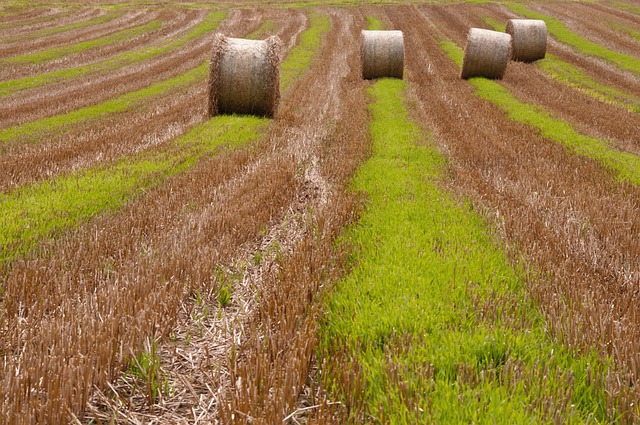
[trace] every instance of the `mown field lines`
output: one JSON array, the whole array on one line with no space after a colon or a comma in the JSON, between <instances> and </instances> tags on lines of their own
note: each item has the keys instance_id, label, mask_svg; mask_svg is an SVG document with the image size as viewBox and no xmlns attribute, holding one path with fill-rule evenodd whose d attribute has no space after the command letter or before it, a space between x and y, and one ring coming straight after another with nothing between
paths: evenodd
<instances>
[{"instance_id":1,"label":"mown field lines","mask_svg":"<svg viewBox=\"0 0 640 425\"><path fill-rule=\"evenodd\" d=\"M125 41L162 28L162 23L157 20L153 20L145 24L136 26L129 29L124 29L109 35L86 41L79 42L68 46L57 47L41 51L33 52L11 57L0 62L1 65L12 64L37 64L58 59L65 56L82 52L89 49L94 49L100 47Z\"/></svg>"},{"instance_id":2,"label":"mown field lines","mask_svg":"<svg viewBox=\"0 0 640 425\"><path fill-rule=\"evenodd\" d=\"M603 102L610 103L621 107L630 112L640 112L640 96L635 95L624 90L604 83L594 78L578 67L566 61L562 60L557 56L551 53L547 53L544 59L536 62L536 65L553 79L558 81ZM504 31L505 27L504 21L509 18L505 16L503 20L498 20L494 18L484 18L483 21L492 29L496 31Z\"/></svg>"},{"instance_id":3,"label":"mown field lines","mask_svg":"<svg viewBox=\"0 0 640 425\"><path fill-rule=\"evenodd\" d=\"M160 95L168 91L182 86L187 87L204 80L207 74L207 62L199 66L171 79L155 83L141 90L129 93L117 98L106 101L96 105L76 110L63 114L30 122L17 126L10 127L0 130L0 143L17 142L37 143L55 136L66 128L76 126L92 119L106 119L109 115L135 108L141 108L155 96Z\"/></svg>"},{"instance_id":4,"label":"mown field lines","mask_svg":"<svg viewBox=\"0 0 640 425\"><path fill-rule=\"evenodd\" d=\"M590 56L602 59L613 64L621 69L640 75L640 59L604 47L586 39L569 30L566 25L557 19L532 10L522 4L514 4L510 3L508 6L510 10L517 14L530 19L541 19L545 21L550 35L560 42L569 45L581 53Z\"/></svg>"},{"instance_id":5,"label":"mown field lines","mask_svg":"<svg viewBox=\"0 0 640 425\"><path fill-rule=\"evenodd\" d=\"M10 96L23 90L32 89L43 85L66 81L93 73L113 71L134 64L149 60L165 53L174 52L197 38L214 30L225 16L225 12L211 12L200 22L180 37L169 42L144 48L139 50L124 52L103 61L68 69L51 72L34 76L0 82L0 96Z\"/></svg>"},{"instance_id":6,"label":"mown field lines","mask_svg":"<svg viewBox=\"0 0 640 425\"><path fill-rule=\"evenodd\" d=\"M481 78L475 78L469 80L477 89L477 95L495 104L506 111L510 119L530 125L539 130L543 136L563 144L577 153L599 161L611 168L620 179L640 186L640 156L636 153L621 152L613 149L607 141L581 134L567 123L554 117L539 107L521 102L499 83ZM460 67L462 63L463 55L462 49L453 43L444 41L441 45L455 63Z\"/></svg>"},{"instance_id":7,"label":"mown field lines","mask_svg":"<svg viewBox=\"0 0 640 425\"><path fill-rule=\"evenodd\" d=\"M376 83L370 90L373 98L370 132L374 144L372 156L356 174L354 189L366 193L368 201L360 222L344 237L357 247L354 270L340 283L330 298L327 317L322 331L321 358L328 359L327 386L337 390L347 404L355 407L351 419L355 421L371 418L382 423L446 423L481 422L488 417L499 423L550 422L559 416L570 422L592 417L604 419L608 405L603 388L608 369L591 355L575 358L561 347L546 340L542 323L525 293L523 282L483 228L482 221L463 204L459 204L438 186L444 177L444 160L410 120L404 105L405 82L384 80Z\"/></svg>"},{"instance_id":8,"label":"mown field lines","mask_svg":"<svg viewBox=\"0 0 640 425\"><path fill-rule=\"evenodd\" d=\"M1 411L13 421L28 423L36 412L41 412L56 423L67 417L66 407L79 414L84 411L89 391L95 383L100 387L136 353L145 338L167 334L184 297L200 286L210 284L217 263L228 261L238 247L260 235L266 223L280 218L299 189L295 164L287 160L288 155L258 159L259 152L272 152L273 145L266 144L252 149L222 150L213 156L198 157L188 145L176 146L174 156L194 162L189 171L174 175L114 213L105 215L42 245L41 254L14 261L6 283L4 303L7 320L13 320L21 299L28 299L33 307L26 314L22 329L2 335L7 345L25 347L21 361L42 365L45 353L38 344L30 344L21 332L30 329L40 334L31 341L48 340L48 353L72 349L50 361L42 372L69 379L46 379L39 384L36 375L34 391L49 396L38 400L14 396L2 397L8 404ZM210 138L214 130L226 135L228 144L234 141L241 143L239 129L233 122L261 125L265 120L247 117L220 117L198 126L201 143L208 144L224 142L225 137ZM86 252L78 247L91 246L93 262L80 269L67 270L65 264L76 263ZM32 261L40 261L56 279L30 275ZM67 329L61 318L79 317L74 322L86 324L84 329ZM77 285L77 298L58 297ZM73 398L68 391L55 398L62 383L67 390L76 392ZM78 319L96 313L96 321ZM77 361L69 363L62 360L77 357ZM71 340L65 349L59 342ZM6 391L18 391L20 383ZM4 369L8 374L15 364Z\"/></svg>"},{"instance_id":9,"label":"mown field lines","mask_svg":"<svg viewBox=\"0 0 640 425\"><path fill-rule=\"evenodd\" d=\"M71 7L63 9L54 15L39 16L25 21L13 20L9 23L2 23L0 36L3 42L15 42L19 41L19 35L25 35L25 39L43 37L49 36L72 29L79 29L99 23L103 23L115 18L123 13L117 14L109 14L98 8L86 8L80 9Z\"/></svg>"}]
</instances>

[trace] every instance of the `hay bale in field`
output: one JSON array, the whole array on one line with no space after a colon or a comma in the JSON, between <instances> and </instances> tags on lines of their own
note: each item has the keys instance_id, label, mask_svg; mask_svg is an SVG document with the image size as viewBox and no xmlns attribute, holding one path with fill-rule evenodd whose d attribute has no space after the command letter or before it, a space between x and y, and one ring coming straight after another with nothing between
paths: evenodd
<instances>
[{"instance_id":1,"label":"hay bale in field","mask_svg":"<svg viewBox=\"0 0 640 425\"><path fill-rule=\"evenodd\" d=\"M361 45L362 75L364 79L372 79L386 77L403 79L404 55L404 44L402 31L363 30L361 33Z\"/></svg>"},{"instance_id":2,"label":"hay bale in field","mask_svg":"<svg viewBox=\"0 0 640 425\"><path fill-rule=\"evenodd\" d=\"M501 79L503 76L510 58L511 52L511 35L489 30L474 28L470 28L468 35L467 44L465 48L461 74L461 78L465 79L477 76L495 79Z\"/></svg>"},{"instance_id":3,"label":"hay bale in field","mask_svg":"<svg viewBox=\"0 0 640 425\"><path fill-rule=\"evenodd\" d=\"M547 29L545 21L541 20L525 19L512 19L508 21L506 28L506 33L510 34L512 38L512 59L519 61L530 62L545 58L547 43Z\"/></svg>"},{"instance_id":4,"label":"hay bale in field","mask_svg":"<svg viewBox=\"0 0 640 425\"><path fill-rule=\"evenodd\" d=\"M232 113L256 115L270 117L274 117L280 97L279 82L280 60L279 56L280 44L278 37L271 37L265 40L252 40L229 38L217 33L214 43L210 66L209 91L209 116Z\"/></svg>"}]
</instances>

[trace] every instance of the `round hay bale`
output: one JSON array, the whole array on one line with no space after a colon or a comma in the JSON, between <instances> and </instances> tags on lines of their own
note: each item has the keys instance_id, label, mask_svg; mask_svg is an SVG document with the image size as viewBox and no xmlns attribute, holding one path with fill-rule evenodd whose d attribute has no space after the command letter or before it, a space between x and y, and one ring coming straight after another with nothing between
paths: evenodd
<instances>
[{"instance_id":1,"label":"round hay bale","mask_svg":"<svg viewBox=\"0 0 640 425\"><path fill-rule=\"evenodd\" d=\"M512 19L507 22L506 32L512 36L512 59L519 61L530 62L545 58L547 43L547 29L545 21L541 20L525 19Z\"/></svg>"},{"instance_id":2,"label":"round hay bale","mask_svg":"<svg viewBox=\"0 0 640 425\"><path fill-rule=\"evenodd\" d=\"M500 80L503 76L510 58L511 50L511 35L489 30L474 28L470 28L468 35L467 44L465 48L461 74L461 78L465 79L477 76Z\"/></svg>"},{"instance_id":3,"label":"round hay bale","mask_svg":"<svg viewBox=\"0 0 640 425\"><path fill-rule=\"evenodd\" d=\"M372 79L386 77L403 79L404 55L404 44L402 31L398 31L362 30L361 45L362 75L364 79Z\"/></svg>"},{"instance_id":4,"label":"round hay bale","mask_svg":"<svg viewBox=\"0 0 640 425\"><path fill-rule=\"evenodd\" d=\"M210 66L209 89L209 116L234 113L241 114L247 114L271 117L275 116L280 96L279 81L280 57L279 59L280 41L276 36L263 40L252 40L229 38L217 33L214 43Z\"/></svg>"}]
</instances>

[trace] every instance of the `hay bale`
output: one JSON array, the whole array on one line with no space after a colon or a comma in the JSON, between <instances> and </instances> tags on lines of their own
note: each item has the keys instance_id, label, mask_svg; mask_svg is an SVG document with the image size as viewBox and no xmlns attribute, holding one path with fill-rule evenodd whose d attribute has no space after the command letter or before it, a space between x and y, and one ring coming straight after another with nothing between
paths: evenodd
<instances>
[{"instance_id":1,"label":"hay bale","mask_svg":"<svg viewBox=\"0 0 640 425\"><path fill-rule=\"evenodd\" d=\"M252 40L229 38L217 33L214 43L210 66L209 91L209 116L234 113L274 117L280 97L279 81L280 57L279 59L280 42L277 37L271 37L265 40Z\"/></svg>"},{"instance_id":2,"label":"hay bale","mask_svg":"<svg viewBox=\"0 0 640 425\"><path fill-rule=\"evenodd\" d=\"M545 58L547 43L547 29L545 21L541 20L525 19L512 19L507 22L506 32L512 36L512 59L520 61L530 62Z\"/></svg>"},{"instance_id":3,"label":"hay bale","mask_svg":"<svg viewBox=\"0 0 640 425\"><path fill-rule=\"evenodd\" d=\"M495 79L501 79L503 76L510 58L511 50L511 35L489 30L474 28L470 28L468 35L467 44L465 48L461 74L461 78L465 79L477 76Z\"/></svg>"},{"instance_id":4,"label":"hay bale","mask_svg":"<svg viewBox=\"0 0 640 425\"><path fill-rule=\"evenodd\" d=\"M372 79L386 77L403 79L404 55L404 44L402 31L362 30L361 45L362 75L364 79Z\"/></svg>"}]
</instances>

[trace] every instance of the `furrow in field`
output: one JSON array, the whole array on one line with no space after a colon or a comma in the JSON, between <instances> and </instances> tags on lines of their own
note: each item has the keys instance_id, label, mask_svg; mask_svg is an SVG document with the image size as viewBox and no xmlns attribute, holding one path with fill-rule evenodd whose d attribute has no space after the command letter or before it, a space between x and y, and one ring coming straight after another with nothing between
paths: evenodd
<instances>
[{"instance_id":1,"label":"furrow in field","mask_svg":"<svg viewBox=\"0 0 640 425\"><path fill-rule=\"evenodd\" d=\"M301 183L296 152L303 156L305 151L265 140L259 149L228 152L204 160L192 171L172 179L119 212L95 221L52 243L50 253L27 261L42 261L50 266L55 279L48 279L50 284L37 290L41 294L49 293L56 286L77 285L78 295L56 307L37 294L31 293L44 309L30 308L28 322L40 315L48 315L40 336L32 335L22 359L40 362L38 339L47 336L49 350L64 352L66 357L78 359L68 363L52 361L48 370L60 377L73 373L86 374L83 379L74 380L78 393L73 399L63 393L59 400L49 399L52 412L49 417L60 420L66 416L63 405L71 405L73 412L82 412L86 395L93 383L104 384L131 353L140 348L142 339L149 335L166 334L167 325L175 320L176 309L185 292L210 282L217 262L229 257L243 241L258 237L263 226L281 217L291 203ZM36 409L25 399L14 399L12 409L2 409L15 420L28 422ZM63 263L82 254L77 248L86 244L95 262L74 270L65 270ZM72 337L61 318L77 315L86 319L81 322L87 327ZM56 385L50 378L41 390L53 398ZM10 274L17 278L26 270L16 261ZM5 300L9 300L10 286L25 294L26 285L13 286L8 283ZM276 131L284 144L291 143L285 130ZM21 336L19 332L5 335L7 342ZM97 314L94 320L86 317L90 310ZM62 341L68 341L72 351L62 346ZM31 282L41 278L33 275L27 278ZM230 127L228 137L236 137ZM296 143L304 143L304 139L295 139ZM122 352L116 347L124 343Z\"/></svg>"},{"instance_id":2,"label":"furrow in field","mask_svg":"<svg viewBox=\"0 0 640 425\"><path fill-rule=\"evenodd\" d=\"M0 80L13 80L81 66L100 61L113 56L148 45L187 24L191 18L187 12L165 10L157 13L149 12L141 14L138 19L139 23L131 22L128 28L119 29L112 34L83 42L67 45L4 60L4 65L0 71Z\"/></svg>"},{"instance_id":3,"label":"furrow in field","mask_svg":"<svg viewBox=\"0 0 640 425\"><path fill-rule=\"evenodd\" d=\"M91 37L95 33L100 34L115 30L118 26L138 17L141 13L126 13L122 11L107 12L100 9L96 9L74 16L75 20L70 24L48 28L25 34L3 38L0 50L0 59L45 49L51 47L85 40Z\"/></svg>"},{"instance_id":4,"label":"furrow in field","mask_svg":"<svg viewBox=\"0 0 640 425\"><path fill-rule=\"evenodd\" d=\"M613 146L624 151L640 155L640 136L636 130L640 125L640 114L634 113L575 90L575 88L550 78L537 67L517 62L510 62L502 84L524 102L541 106L555 116L569 123L580 132L593 137L604 138ZM507 18L494 6L484 6L460 5L456 10L455 16L450 16L451 20L457 19L462 22L455 27L486 27L482 19L488 17L495 22L506 22ZM459 46L464 46L466 33L455 34Z\"/></svg>"},{"instance_id":5,"label":"furrow in field","mask_svg":"<svg viewBox=\"0 0 640 425\"><path fill-rule=\"evenodd\" d=\"M622 25L640 32L640 22L626 19L611 13L605 8L579 2L568 8L561 4L549 4L541 6L537 9L545 14L561 20L570 30L585 38L611 50L640 58L640 44L623 32L615 28L615 24Z\"/></svg>"},{"instance_id":6,"label":"furrow in field","mask_svg":"<svg viewBox=\"0 0 640 425\"><path fill-rule=\"evenodd\" d=\"M555 142L541 137L533 128L506 119L504 111L475 96L474 87L458 78L458 68L438 48L438 33L449 33L452 23L448 17L439 13L440 8L424 7L421 16L406 21L396 18L393 23L409 33L406 63L413 94L419 107L420 117L432 131L441 150L446 154L457 186L490 216L510 246L518 246L542 274L530 282L530 288L556 336L572 347L594 348L614 357L620 374L634 376L640 371L634 353L639 349L635 341L640 334L640 325L633 295L639 286L640 245L634 236L640 228L640 190L634 186L616 182L607 170L594 161L572 154ZM629 390L622 381L621 387L612 391ZM464 34L466 29L462 26L458 31Z\"/></svg>"},{"instance_id":7,"label":"furrow in field","mask_svg":"<svg viewBox=\"0 0 640 425\"><path fill-rule=\"evenodd\" d=\"M6 99L0 107L0 121L2 126L13 125L61 114L144 88L155 82L171 78L199 65L207 58L214 31L222 17L219 13L206 18L186 35L181 38L162 45L156 45L142 49L142 54L138 55L141 51L129 51L100 63L95 67L91 64L68 70L76 75L69 81L50 84L45 87L26 91ZM199 34L205 27L207 32ZM58 71L64 75L66 70ZM123 68L118 66L123 61ZM86 75L90 71L96 71Z\"/></svg>"}]
</instances>

